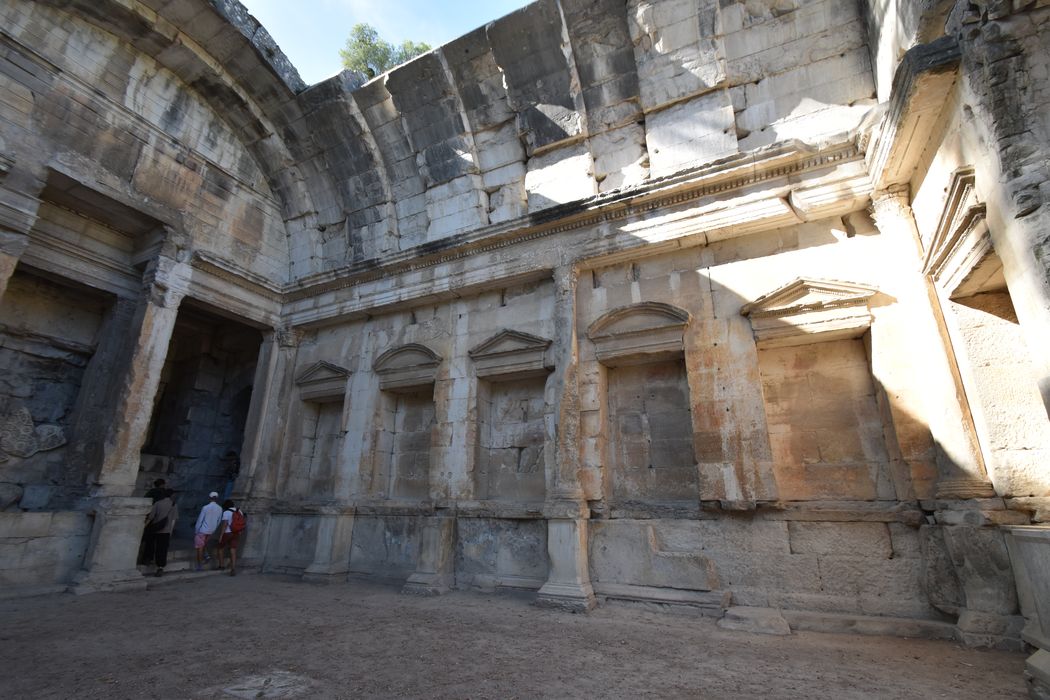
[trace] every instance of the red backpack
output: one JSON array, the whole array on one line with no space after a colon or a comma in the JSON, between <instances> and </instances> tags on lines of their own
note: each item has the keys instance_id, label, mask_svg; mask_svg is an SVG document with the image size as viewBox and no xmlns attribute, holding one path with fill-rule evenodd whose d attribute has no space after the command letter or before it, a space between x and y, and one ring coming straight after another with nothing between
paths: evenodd
<instances>
[{"instance_id":1,"label":"red backpack","mask_svg":"<svg viewBox=\"0 0 1050 700\"><path fill-rule=\"evenodd\" d=\"M230 527L232 533L238 533L244 530L246 526L247 519L243 512L239 510L232 510L232 515Z\"/></svg>"}]
</instances>

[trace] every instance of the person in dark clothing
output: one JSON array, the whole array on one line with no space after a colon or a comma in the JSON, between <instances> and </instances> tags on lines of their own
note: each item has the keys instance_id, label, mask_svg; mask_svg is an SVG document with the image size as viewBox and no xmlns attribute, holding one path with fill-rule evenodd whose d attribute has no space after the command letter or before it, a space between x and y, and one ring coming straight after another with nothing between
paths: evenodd
<instances>
[{"instance_id":1,"label":"person in dark clothing","mask_svg":"<svg viewBox=\"0 0 1050 700\"><path fill-rule=\"evenodd\" d=\"M155 576L160 577L166 564L171 535L178 516L173 490L165 489L162 497L154 503L146 519L145 535L146 543L143 557L146 563L154 563L156 567Z\"/></svg>"},{"instance_id":2,"label":"person in dark clothing","mask_svg":"<svg viewBox=\"0 0 1050 700\"><path fill-rule=\"evenodd\" d=\"M153 482L153 486L143 495L148 498L151 498L154 503L164 497L166 489L166 483L165 479L159 478Z\"/></svg>"}]
</instances>

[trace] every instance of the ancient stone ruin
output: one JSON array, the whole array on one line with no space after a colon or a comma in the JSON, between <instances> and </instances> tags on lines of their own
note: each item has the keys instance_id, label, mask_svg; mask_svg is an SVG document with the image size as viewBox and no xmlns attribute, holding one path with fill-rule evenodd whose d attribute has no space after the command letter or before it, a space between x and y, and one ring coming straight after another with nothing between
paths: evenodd
<instances>
[{"instance_id":1,"label":"ancient stone ruin","mask_svg":"<svg viewBox=\"0 0 1050 700\"><path fill-rule=\"evenodd\" d=\"M686 607L747 630L837 630L953 638L974 646L1042 648L1028 662L1033 694L1050 689L1050 498L1050 1L1040 0L540 0L369 82L349 72L307 87L266 32L236 0L0 0L0 583L7 594L144 587L134 556L153 478L166 477L188 513L227 483L230 451L241 460L232 491L251 517L243 563L320 582L367 576L418 592L532 590L538 603L579 611L608 600Z\"/></svg>"}]
</instances>

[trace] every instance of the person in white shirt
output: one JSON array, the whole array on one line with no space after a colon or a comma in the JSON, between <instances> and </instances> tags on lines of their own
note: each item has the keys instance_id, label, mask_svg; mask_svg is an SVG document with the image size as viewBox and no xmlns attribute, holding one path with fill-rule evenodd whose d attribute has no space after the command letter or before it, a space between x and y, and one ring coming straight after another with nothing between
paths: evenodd
<instances>
[{"instance_id":1,"label":"person in white shirt","mask_svg":"<svg viewBox=\"0 0 1050 700\"><path fill-rule=\"evenodd\" d=\"M202 508L197 520L195 528L194 545L196 552L196 570L201 571L203 567L205 549L209 538L218 529L222 516L222 509L218 502L218 493L214 491L209 494L210 502Z\"/></svg>"},{"instance_id":2,"label":"person in white shirt","mask_svg":"<svg viewBox=\"0 0 1050 700\"><path fill-rule=\"evenodd\" d=\"M227 499L222 505L222 519L220 527L220 539L217 547L218 565L219 570L225 569L225 554L228 549L230 560L230 576L236 576L236 556L240 532L234 515L240 513L233 500ZM242 517L239 524L243 525L244 521Z\"/></svg>"}]
</instances>

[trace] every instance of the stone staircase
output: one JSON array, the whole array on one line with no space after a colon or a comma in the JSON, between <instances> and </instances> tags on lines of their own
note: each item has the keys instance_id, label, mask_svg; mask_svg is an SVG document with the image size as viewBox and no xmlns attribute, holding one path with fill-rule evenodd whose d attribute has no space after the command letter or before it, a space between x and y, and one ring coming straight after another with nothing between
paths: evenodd
<instances>
[{"instance_id":1,"label":"stone staircase","mask_svg":"<svg viewBox=\"0 0 1050 700\"><path fill-rule=\"evenodd\" d=\"M169 552L167 564L161 577L155 577L156 568L152 565L141 565L137 567L147 581L147 590L162 586L182 582L191 582L202 578L228 574L228 569L221 571L211 568L218 565L214 559L205 563L203 571L195 571L195 551L182 542L173 543L173 547ZM243 573L238 569L238 575Z\"/></svg>"}]
</instances>

